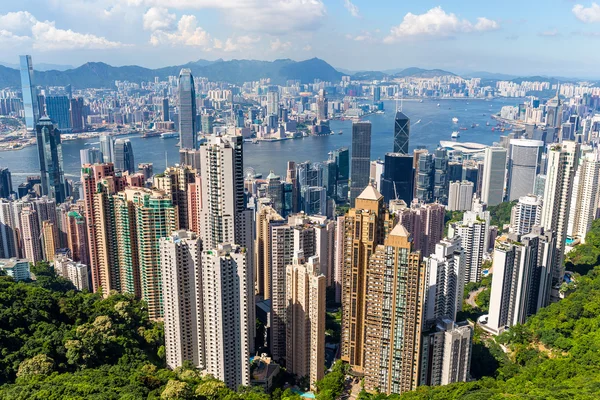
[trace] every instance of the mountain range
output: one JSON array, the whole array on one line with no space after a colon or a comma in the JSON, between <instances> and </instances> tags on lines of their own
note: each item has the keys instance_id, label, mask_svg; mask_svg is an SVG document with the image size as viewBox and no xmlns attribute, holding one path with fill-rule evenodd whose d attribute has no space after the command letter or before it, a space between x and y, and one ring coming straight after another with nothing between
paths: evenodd
<instances>
[{"instance_id":1,"label":"mountain range","mask_svg":"<svg viewBox=\"0 0 600 400\"><path fill-rule=\"evenodd\" d=\"M416 77L427 78L457 74L439 69L424 69L415 67L384 71L362 71L354 72L336 69L322 59L314 58L302 61L296 61L289 59L280 59L273 61L243 60L200 60L181 65L171 66L155 69L151 69L133 65L116 67L100 62L89 62L75 68L56 65L54 69L45 70L50 65L40 64L43 68L35 69L35 84L43 86L62 86L70 84L75 88L112 88L117 80L139 83L143 81L153 81L156 76L163 81L169 76L177 76L182 68L189 68L195 77L205 77L212 81L228 82L235 84L269 78L273 84L284 84L289 80L298 80L304 83L311 83L316 79L333 82L339 81L343 75L349 75L358 80L382 80L388 78ZM20 84L19 69L0 64L0 87L9 87L18 88ZM519 82L530 78L482 72L468 74L469 77L479 77L487 81L510 79ZM531 78L544 79L540 76Z\"/></svg>"}]
</instances>

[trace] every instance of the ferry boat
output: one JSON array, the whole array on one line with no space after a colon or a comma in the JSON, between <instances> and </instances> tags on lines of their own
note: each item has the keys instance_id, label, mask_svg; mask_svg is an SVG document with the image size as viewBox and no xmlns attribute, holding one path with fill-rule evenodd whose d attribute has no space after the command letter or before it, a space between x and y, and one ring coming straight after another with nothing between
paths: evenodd
<instances>
[{"instance_id":1,"label":"ferry boat","mask_svg":"<svg viewBox=\"0 0 600 400\"><path fill-rule=\"evenodd\" d=\"M451 138L454 139L459 138L460 136L460 135L459 131L454 131L453 133L452 131Z\"/></svg>"},{"instance_id":2,"label":"ferry boat","mask_svg":"<svg viewBox=\"0 0 600 400\"><path fill-rule=\"evenodd\" d=\"M440 107L440 103L439 104L438 102L437 107Z\"/></svg>"},{"instance_id":3,"label":"ferry boat","mask_svg":"<svg viewBox=\"0 0 600 400\"><path fill-rule=\"evenodd\" d=\"M176 132L163 132L165 133L161 133L160 138L163 139L167 139L178 138L179 136L180 135Z\"/></svg>"},{"instance_id":4,"label":"ferry boat","mask_svg":"<svg viewBox=\"0 0 600 400\"><path fill-rule=\"evenodd\" d=\"M452 120L453 123L458 123L458 118L457 117L453 117Z\"/></svg>"},{"instance_id":5,"label":"ferry boat","mask_svg":"<svg viewBox=\"0 0 600 400\"><path fill-rule=\"evenodd\" d=\"M344 134L343 133L343 131L341 130L337 133L340 135Z\"/></svg>"}]
</instances>

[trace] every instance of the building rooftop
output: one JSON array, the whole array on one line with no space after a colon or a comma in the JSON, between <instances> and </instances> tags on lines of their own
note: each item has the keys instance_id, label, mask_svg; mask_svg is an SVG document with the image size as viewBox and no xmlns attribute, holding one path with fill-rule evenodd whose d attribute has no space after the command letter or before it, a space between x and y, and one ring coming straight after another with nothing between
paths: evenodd
<instances>
[{"instance_id":1,"label":"building rooftop","mask_svg":"<svg viewBox=\"0 0 600 400\"><path fill-rule=\"evenodd\" d=\"M372 185L368 185L363 191L357 198L357 199L378 201L379 199L383 197Z\"/></svg>"},{"instance_id":2,"label":"building rooftop","mask_svg":"<svg viewBox=\"0 0 600 400\"><path fill-rule=\"evenodd\" d=\"M405 237L409 237L410 235L406 228L400 223L398 223L393 229L390 234L390 236L396 236Z\"/></svg>"}]
</instances>

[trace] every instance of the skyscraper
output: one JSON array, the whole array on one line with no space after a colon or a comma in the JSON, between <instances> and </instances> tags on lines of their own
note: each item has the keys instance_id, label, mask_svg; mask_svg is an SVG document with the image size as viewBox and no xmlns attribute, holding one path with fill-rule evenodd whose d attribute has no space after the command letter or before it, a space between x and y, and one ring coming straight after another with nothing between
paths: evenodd
<instances>
[{"instance_id":1,"label":"skyscraper","mask_svg":"<svg viewBox=\"0 0 600 400\"><path fill-rule=\"evenodd\" d=\"M343 147L335 150L330 153L330 158L336 162L337 168L337 181L336 196L339 201L345 201L348 197L348 192L349 190L348 183L350 176L350 163L349 150L347 147Z\"/></svg>"},{"instance_id":2,"label":"skyscraper","mask_svg":"<svg viewBox=\"0 0 600 400\"><path fill-rule=\"evenodd\" d=\"M315 382L323 378L324 374L325 337L326 277L320 272L319 257L313 256L306 261L301 250L297 251L293 259L293 263L286 266L286 299L287 307L286 330L286 369L299 377L307 377L310 386L314 387Z\"/></svg>"},{"instance_id":3,"label":"skyscraper","mask_svg":"<svg viewBox=\"0 0 600 400\"><path fill-rule=\"evenodd\" d=\"M508 182L507 186L508 192L507 196L510 202L524 196L533 193L534 188L535 178L539 172L539 168L544 144L541 140L516 139L510 139L510 156L508 162Z\"/></svg>"},{"instance_id":4,"label":"skyscraper","mask_svg":"<svg viewBox=\"0 0 600 400\"><path fill-rule=\"evenodd\" d=\"M162 110L161 108L162 114L162 119L164 122L169 121L170 121L169 106L169 101L168 97L166 97L162 99Z\"/></svg>"},{"instance_id":5,"label":"skyscraper","mask_svg":"<svg viewBox=\"0 0 600 400\"><path fill-rule=\"evenodd\" d=\"M42 194L54 199L58 203L64 202L66 198L66 191L65 187L62 149L60 133L48 117L41 118L36 126L37 136L37 143L40 167Z\"/></svg>"},{"instance_id":6,"label":"skyscraper","mask_svg":"<svg viewBox=\"0 0 600 400\"><path fill-rule=\"evenodd\" d=\"M447 149L439 147L435 150L434 169L433 196L434 200L442 204L447 204L448 198L448 186L449 182L448 175L448 158Z\"/></svg>"},{"instance_id":7,"label":"skyscraper","mask_svg":"<svg viewBox=\"0 0 600 400\"><path fill-rule=\"evenodd\" d=\"M414 183L413 170L413 157L407 154L395 153L386 153L384 161L384 173L381 182L381 186L380 190L385 199L386 203L398 199L403 200L406 204L410 204L413 199L413 187Z\"/></svg>"},{"instance_id":8,"label":"skyscraper","mask_svg":"<svg viewBox=\"0 0 600 400\"><path fill-rule=\"evenodd\" d=\"M416 173L416 185L415 198L424 203L432 203L434 200L434 192L435 166L434 159L432 154L427 153L425 154L421 154L418 160L418 165Z\"/></svg>"},{"instance_id":9,"label":"skyscraper","mask_svg":"<svg viewBox=\"0 0 600 400\"><path fill-rule=\"evenodd\" d=\"M78 97L70 99L70 119L71 127L73 132L81 132L85 129L84 111L84 103L82 97Z\"/></svg>"},{"instance_id":10,"label":"skyscraper","mask_svg":"<svg viewBox=\"0 0 600 400\"><path fill-rule=\"evenodd\" d=\"M215 249L202 251L202 271L203 319L205 334L205 369L207 373L222 381L231 389L235 389L242 385L250 385L249 359L251 352L250 343L254 340L251 328L255 323L254 317L253 284L251 264L247 262L251 255L239 246L227 244L219 244Z\"/></svg>"},{"instance_id":11,"label":"skyscraper","mask_svg":"<svg viewBox=\"0 0 600 400\"><path fill-rule=\"evenodd\" d=\"M410 124L410 119L401 111L397 111L395 116L394 139L394 147L393 149L394 153L409 154L409 146Z\"/></svg>"},{"instance_id":12,"label":"skyscraper","mask_svg":"<svg viewBox=\"0 0 600 400\"><path fill-rule=\"evenodd\" d=\"M419 383L421 342L421 332L423 324L426 277L426 267L422 261L421 252L412 252L410 234L401 224L397 224L391 232L383 245L378 245L369 260L366 282L366 302L364 326L364 359L365 389L369 391L378 390L385 394L396 393L401 394L415 389Z\"/></svg>"},{"instance_id":13,"label":"skyscraper","mask_svg":"<svg viewBox=\"0 0 600 400\"><path fill-rule=\"evenodd\" d=\"M542 199L534 195L528 195L520 198L517 204L512 208L511 212L510 231L518 235L525 235L530 233L533 227L541 224L542 210Z\"/></svg>"},{"instance_id":14,"label":"skyscraper","mask_svg":"<svg viewBox=\"0 0 600 400\"><path fill-rule=\"evenodd\" d=\"M104 161L103 154L98 148L93 147L80 150L80 161L81 165L103 163Z\"/></svg>"},{"instance_id":15,"label":"skyscraper","mask_svg":"<svg viewBox=\"0 0 600 400\"><path fill-rule=\"evenodd\" d=\"M154 187L165 192L166 196L170 198L173 205L177 207L179 225L181 229L191 230L190 217L191 212L189 200L190 193L188 192L189 184L194 183L196 176L195 170L188 166L176 166L174 167L167 167L163 174L155 175L153 181Z\"/></svg>"},{"instance_id":16,"label":"skyscraper","mask_svg":"<svg viewBox=\"0 0 600 400\"><path fill-rule=\"evenodd\" d=\"M546 182L543 201L541 224L545 232L555 232L557 249L554 253L553 272L553 280L557 283L562 282L564 271L563 263L565 244L570 213L570 203L573 192L574 179L576 173L580 150L580 145L572 141L564 141L564 143L551 145L548 151Z\"/></svg>"},{"instance_id":17,"label":"skyscraper","mask_svg":"<svg viewBox=\"0 0 600 400\"><path fill-rule=\"evenodd\" d=\"M506 168L506 160L507 150L501 147L489 147L485 149L485 160L483 172L482 187L481 200L489 206L494 206L500 204L504 198L504 192Z\"/></svg>"},{"instance_id":18,"label":"skyscraper","mask_svg":"<svg viewBox=\"0 0 600 400\"><path fill-rule=\"evenodd\" d=\"M584 244L587 232L591 229L592 223L596 217L598 205L598 189L600 181L600 161L596 152L589 152L584 155L577 170L574 182L573 194L571 198L570 211L567 235L572 238L579 238Z\"/></svg>"},{"instance_id":19,"label":"skyscraper","mask_svg":"<svg viewBox=\"0 0 600 400\"><path fill-rule=\"evenodd\" d=\"M448 237L460 236L461 240L461 246L466 256L465 263L465 282L479 282L481 279L483 260L483 255L488 251L489 232L489 212L486 211L481 213L472 211L469 211L464 214L462 223L451 224L448 231Z\"/></svg>"},{"instance_id":20,"label":"skyscraper","mask_svg":"<svg viewBox=\"0 0 600 400\"><path fill-rule=\"evenodd\" d=\"M53 122L61 132L70 132L72 127L71 125L70 106L70 101L68 97L64 95L45 96L46 108L46 114Z\"/></svg>"},{"instance_id":21,"label":"skyscraper","mask_svg":"<svg viewBox=\"0 0 600 400\"><path fill-rule=\"evenodd\" d=\"M0 167L0 198L8 198L13 192L12 181L11 174L8 168L4 168Z\"/></svg>"},{"instance_id":22,"label":"skyscraper","mask_svg":"<svg viewBox=\"0 0 600 400\"><path fill-rule=\"evenodd\" d=\"M256 265L256 293L266 299L271 298L271 278L272 270L271 265L273 241L272 232L272 226L285 224L285 220L277 213L275 209L269 206L265 206L256 214L256 241L254 246Z\"/></svg>"},{"instance_id":23,"label":"skyscraper","mask_svg":"<svg viewBox=\"0 0 600 400\"><path fill-rule=\"evenodd\" d=\"M413 202L409 206L401 202L396 204L395 208L392 210L398 218L398 220L411 235L412 247L412 251L419 251L423 254L432 254L435 250L435 245L443 238L445 209L441 204L436 203L426 204Z\"/></svg>"},{"instance_id":24,"label":"skyscraper","mask_svg":"<svg viewBox=\"0 0 600 400\"><path fill-rule=\"evenodd\" d=\"M447 209L451 211L463 211L470 210L472 202L473 196L473 192L474 186L472 182L468 181L456 181L449 184L449 188L448 205Z\"/></svg>"},{"instance_id":25,"label":"skyscraper","mask_svg":"<svg viewBox=\"0 0 600 400\"><path fill-rule=\"evenodd\" d=\"M104 163L110 163L114 162L114 141L112 135L100 135L100 149L103 155Z\"/></svg>"},{"instance_id":26,"label":"skyscraper","mask_svg":"<svg viewBox=\"0 0 600 400\"><path fill-rule=\"evenodd\" d=\"M29 55L22 55L20 58L20 70L24 111L25 113L25 119L26 127L29 132L34 132L38 121L40 117L38 102L38 97L36 87L34 81L34 71L31 56Z\"/></svg>"},{"instance_id":27,"label":"skyscraper","mask_svg":"<svg viewBox=\"0 0 600 400\"><path fill-rule=\"evenodd\" d=\"M351 208L344 218L345 251L342 286L342 352L341 359L351 365L354 370L363 371L364 365L365 345L364 341L365 335L364 331L367 299L366 295L368 286L367 279L370 256L378 245L383 244L385 237L391 228L392 220L384 204L383 197L374 187L368 185L357 198L355 208Z\"/></svg>"},{"instance_id":28,"label":"skyscraper","mask_svg":"<svg viewBox=\"0 0 600 400\"><path fill-rule=\"evenodd\" d=\"M203 369L205 365L204 354L204 334L201 255L202 243L194 232L178 231L160 240L160 246L162 277L162 286L164 305L165 355L167 367L173 369L182 366L187 361L191 362L195 367Z\"/></svg>"},{"instance_id":29,"label":"skyscraper","mask_svg":"<svg viewBox=\"0 0 600 400\"><path fill-rule=\"evenodd\" d=\"M125 172L129 172L129 174L133 174L135 171L135 167L134 156L132 147L131 143L129 139L117 139L114 143L114 162L115 170Z\"/></svg>"},{"instance_id":30,"label":"skyscraper","mask_svg":"<svg viewBox=\"0 0 600 400\"><path fill-rule=\"evenodd\" d=\"M37 213L32 206L27 206L22 209L20 217L22 230L22 234L24 249L24 254L28 261L35 264L37 262L43 260L43 253L40 238L40 225L38 219Z\"/></svg>"},{"instance_id":31,"label":"skyscraper","mask_svg":"<svg viewBox=\"0 0 600 400\"><path fill-rule=\"evenodd\" d=\"M352 130L352 146L351 169L351 179L350 202L351 206L354 206L356 198L362 193L369 183L371 144L371 123L362 121L353 123Z\"/></svg>"},{"instance_id":32,"label":"skyscraper","mask_svg":"<svg viewBox=\"0 0 600 400\"><path fill-rule=\"evenodd\" d=\"M185 68L180 71L178 86L178 104L179 120L180 148L197 149L197 135L196 116L197 112L196 107L196 95L194 83L194 79L190 70Z\"/></svg>"}]
</instances>

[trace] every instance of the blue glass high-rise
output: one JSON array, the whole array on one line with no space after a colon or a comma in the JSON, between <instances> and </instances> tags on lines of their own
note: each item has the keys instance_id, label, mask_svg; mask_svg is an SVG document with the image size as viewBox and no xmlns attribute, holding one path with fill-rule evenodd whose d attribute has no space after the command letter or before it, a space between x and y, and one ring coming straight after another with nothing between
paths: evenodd
<instances>
[{"instance_id":1,"label":"blue glass high-rise","mask_svg":"<svg viewBox=\"0 0 600 400\"><path fill-rule=\"evenodd\" d=\"M46 195L50 198L55 200L57 204L64 202L66 198L66 192L64 178L64 174L62 150L60 132L48 117L42 117L36 126L38 154L39 154L40 171L42 195Z\"/></svg>"},{"instance_id":2,"label":"blue glass high-rise","mask_svg":"<svg viewBox=\"0 0 600 400\"><path fill-rule=\"evenodd\" d=\"M20 70L22 89L23 103L26 127L29 132L35 131L37 122L40 118L37 93L33 78L34 73L31 56L29 55L22 55L20 58Z\"/></svg>"},{"instance_id":3,"label":"blue glass high-rise","mask_svg":"<svg viewBox=\"0 0 600 400\"><path fill-rule=\"evenodd\" d=\"M180 148L197 149L196 102L196 96L193 76L190 70L185 68L180 71L178 86L179 104L178 102L179 116L179 122L180 144Z\"/></svg>"}]
</instances>

